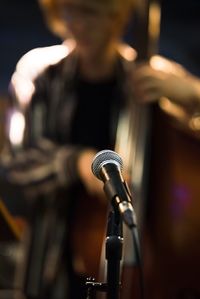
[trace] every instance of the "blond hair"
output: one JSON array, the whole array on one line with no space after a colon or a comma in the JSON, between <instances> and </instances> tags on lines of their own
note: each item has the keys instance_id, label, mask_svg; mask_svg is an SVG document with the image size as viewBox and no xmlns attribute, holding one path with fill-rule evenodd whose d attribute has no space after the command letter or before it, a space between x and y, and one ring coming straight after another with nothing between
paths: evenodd
<instances>
[{"instance_id":1,"label":"blond hair","mask_svg":"<svg viewBox=\"0 0 200 299\"><path fill-rule=\"evenodd\" d=\"M45 17L46 21L47 24L51 31L55 33L57 35L62 38L66 38L68 34L67 27L66 29L66 24L62 19L60 16L57 5L57 0L38 0ZM101 11L118 11L119 14L123 16L127 15L128 11L130 13L134 5L137 0L82 0L84 4L95 8ZM81 2L81 0L73 0L76 1Z\"/></svg>"}]
</instances>

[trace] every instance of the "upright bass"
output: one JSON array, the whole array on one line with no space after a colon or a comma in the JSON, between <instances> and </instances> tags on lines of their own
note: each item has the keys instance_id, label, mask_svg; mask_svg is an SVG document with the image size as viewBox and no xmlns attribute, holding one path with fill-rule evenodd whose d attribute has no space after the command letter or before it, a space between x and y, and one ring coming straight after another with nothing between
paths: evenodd
<instances>
[{"instance_id":1,"label":"upright bass","mask_svg":"<svg viewBox=\"0 0 200 299\"><path fill-rule=\"evenodd\" d=\"M151 107L135 107L130 113L129 117L124 117L127 121L127 127L132 131L122 130L129 132L128 143L120 148L126 161L128 151L129 157L127 164L131 172L133 192L136 203L141 232L141 239L143 247L145 288L145 298L199 298L200 290L198 281L199 275L199 252L200 246L199 229L200 225L199 216L199 199L200 189L198 181L200 165L199 152L199 114L197 110L192 114L180 107L175 105L168 99L163 98ZM155 46L159 32L160 10L158 2L144 3L143 17L143 26L139 28L145 28L145 35L140 34L146 38L146 47L142 48L142 59L150 58L155 51ZM133 271L134 260L125 257L123 276L124 287L123 298L132 298L138 295L135 291L135 277ZM148 51L143 52L144 48Z\"/></svg>"}]
</instances>

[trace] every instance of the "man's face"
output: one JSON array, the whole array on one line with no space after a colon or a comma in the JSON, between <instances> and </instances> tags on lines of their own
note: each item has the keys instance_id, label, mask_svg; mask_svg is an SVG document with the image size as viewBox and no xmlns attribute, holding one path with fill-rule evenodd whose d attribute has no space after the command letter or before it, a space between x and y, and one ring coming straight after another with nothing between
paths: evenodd
<instances>
[{"instance_id":1,"label":"man's face","mask_svg":"<svg viewBox=\"0 0 200 299\"><path fill-rule=\"evenodd\" d=\"M106 9L104 1L86 0L57 0L59 12L61 18L66 24L66 26L76 41L79 52L84 55L97 55L103 51L107 51L118 38L121 32L120 26L118 20L119 20L119 16L115 10L110 9Z\"/></svg>"}]
</instances>

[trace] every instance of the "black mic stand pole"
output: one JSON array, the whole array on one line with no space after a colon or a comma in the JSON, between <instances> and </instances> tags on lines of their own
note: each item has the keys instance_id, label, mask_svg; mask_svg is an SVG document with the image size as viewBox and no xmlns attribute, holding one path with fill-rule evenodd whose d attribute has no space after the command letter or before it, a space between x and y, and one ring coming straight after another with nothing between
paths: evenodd
<instances>
[{"instance_id":1,"label":"black mic stand pole","mask_svg":"<svg viewBox=\"0 0 200 299\"><path fill-rule=\"evenodd\" d=\"M86 286L88 290L87 295L87 299L91 299L95 298L95 292L98 291L107 293L106 296L107 299L120 299L120 262L122 258L123 240L122 220L118 211L110 211L108 219L107 230L105 250L106 250L107 270L107 282L103 283L94 282L94 279L89 278L87 282L86 281Z\"/></svg>"},{"instance_id":2,"label":"black mic stand pole","mask_svg":"<svg viewBox=\"0 0 200 299\"><path fill-rule=\"evenodd\" d=\"M116 211L111 211L109 216L108 223L106 242L106 249L107 271L107 299L118 299L120 295L120 262L122 258L123 236L122 223L121 218L118 212Z\"/></svg>"}]
</instances>

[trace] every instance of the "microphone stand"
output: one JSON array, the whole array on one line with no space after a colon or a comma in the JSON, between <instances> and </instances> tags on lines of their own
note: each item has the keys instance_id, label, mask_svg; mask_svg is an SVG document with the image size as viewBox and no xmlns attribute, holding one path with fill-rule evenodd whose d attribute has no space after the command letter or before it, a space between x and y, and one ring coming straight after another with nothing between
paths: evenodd
<instances>
[{"instance_id":1,"label":"microphone stand","mask_svg":"<svg viewBox=\"0 0 200 299\"><path fill-rule=\"evenodd\" d=\"M118 212L113 212L111 211L109 216L108 223L108 228L106 240L106 248L107 270L107 298L110 299L119 299L120 281L120 262L122 258L122 253L123 239L122 232L123 234L122 226L122 222L120 216Z\"/></svg>"},{"instance_id":2,"label":"microphone stand","mask_svg":"<svg viewBox=\"0 0 200 299\"><path fill-rule=\"evenodd\" d=\"M107 293L106 298L109 299L119 299L120 287L120 262L122 258L123 237L122 222L121 218L118 211L111 211L109 214L107 228L106 244L105 248L106 252L107 268L107 283L98 283L93 281L95 280L90 279L86 282L86 286L88 290L87 295L87 299L91 299L95 298L95 292L98 291Z\"/></svg>"},{"instance_id":3,"label":"microphone stand","mask_svg":"<svg viewBox=\"0 0 200 299\"><path fill-rule=\"evenodd\" d=\"M124 180L121 172L122 164L122 160L118 154L109 150L104 150L97 153L92 164L92 172L96 177L104 182L104 191L111 203L113 210L109 215L107 231L106 244L107 274L107 283L95 283L94 280L86 282L86 286L88 287L88 295L87 299L95 298L95 291L99 290L107 293L107 299L118 299L120 291L120 261L122 257L122 247L123 243L122 228L122 220L128 226L132 233L133 239L138 265L140 266L141 272L140 279L142 287L143 285L143 279L141 263L139 240L137 232L137 225L136 216L132 204L131 194L127 184Z\"/></svg>"}]
</instances>

